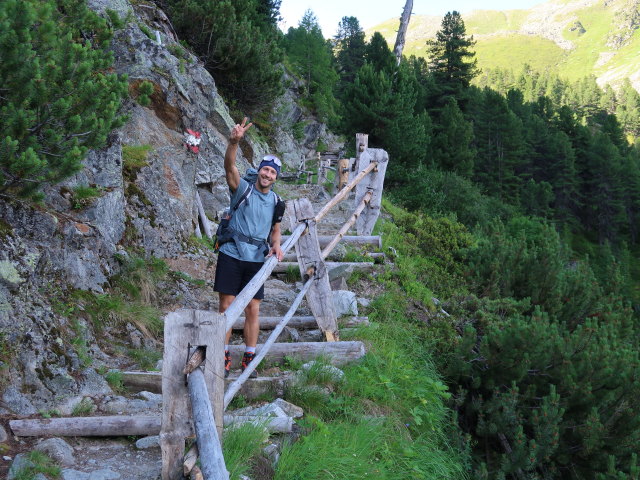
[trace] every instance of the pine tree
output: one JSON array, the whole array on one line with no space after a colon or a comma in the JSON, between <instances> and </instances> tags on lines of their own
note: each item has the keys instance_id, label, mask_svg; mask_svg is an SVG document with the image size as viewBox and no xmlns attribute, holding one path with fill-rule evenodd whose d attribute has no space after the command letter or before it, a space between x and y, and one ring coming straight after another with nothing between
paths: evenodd
<instances>
[{"instance_id":1,"label":"pine tree","mask_svg":"<svg viewBox=\"0 0 640 480\"><path fill-rule=\"evenodd\" d=\"M290 28L284 39L284 44L287 55L295 71L303 80L305 84L305 90L302 94L302 98L309 101L321 120L333 122L337 121L337 101L333 93L338 76L333 67L333 58L330 46L324 38L322 32L315 16L311 11L307 9L297 28Z\"/></svg>"},{"instance_id":2,"label":"pine tree","mask_svg":"<svg viewBox=\"0 0 640 480\"><path fill-rule=\"evenodd\" d=\"M178 34L189 43L214 78L223 95L239 102L240 108L253 112L261 111L270 108L274 100L282 91L282 69L280 64L284 55L279 44L282 35L275 22L279 15L279 1L249 0L167 0L169 14Z\"/></svg>"},{"instance_id":3,"label":"pine tree","mask_svg":"<svg viewBox=\"0 0 640 480\"><path fill-rule=\"evenodd\" d=\"M472 126L464 117L454 98L449 98L440 115L434 129L434 137L432 143L432 163L442 169L455 172L462 176L469 178L473 174L475 152L472 146L474 135Z\"/></svg>"},{"instance_id":4,"label":"pine tree","mask_svg":"<svg viewBox=\"0 0 640 480\"><path fill-rule=\"evenodd\" d=\"M345 16L341 20L336 34L333 39L337 65L340 76L343 83L353 83L355 79L355 75L364 64L364 56L366 47L365 38L365 34L359 23L358 18L351 16L349 17Z\"/></svg>"},{"instance_id":5,"label":"pine tree","mask_svg":"<svg viewBox=\"0 0 640 480\"><path fill-rule=\"evenodd\" d=\"M474 145L477 152L474 177L482 184L486 191L517 205L521 181L517 174L518 163L522 161L521 157L524 153L522 121L510 111L504 98L499 93L485 87L480 98L480 102L476 105L471 114L474 121Z\"/></svg>"},{"instance_id":6,"label":"pine tree","mask_svg":"<svg viewBox=\"0 0 640 480\"><path fill-rule=\"evenodd\" d=\"M112 55L105 50L110 34L105 21L89 11L84 3L76 0L6 0L0 3L0 47L2 54L0 67L0 191L12 190L24 195L34 193L43 182L56 182L78 171L87 149L103 146L108 134L125 120L117 114L121 100L126 94L126 81L106 72L112 65ZM85 39L95 38L96 45Z\"/></svg>"},{"instance_id":7,"label":"pine tree","mask_svg":"<svg viewBox=\"0 0 640 480\"><path fill-rule=\"evenodd\" d=\"M473 59L475 53L470 49L476 44L472 37L466 36L466 29L461 16L456 10L446 14L442 21L440 30L436 34L436 38L426 42L430 70L440 91L432 99L433 108L441 108L446 105L450 97L455 98L459 105L464 105L464 91L470 86L471 80L480 72L477 68L477 60Z\"/></svg>"},{"instance_id":8,"label":"pine tree","mask_svg":"<svg viewBox=\"0 0 640 480\"><path fill-rule=\"evenodd\" d=\"M379 32L375 32L368 43L366 44L364 57L366 62L370 64L378 71L383 71L392 76L397 69L395 56L389 48L387 43L383 36Z\"/></svg>"}]
</instances>

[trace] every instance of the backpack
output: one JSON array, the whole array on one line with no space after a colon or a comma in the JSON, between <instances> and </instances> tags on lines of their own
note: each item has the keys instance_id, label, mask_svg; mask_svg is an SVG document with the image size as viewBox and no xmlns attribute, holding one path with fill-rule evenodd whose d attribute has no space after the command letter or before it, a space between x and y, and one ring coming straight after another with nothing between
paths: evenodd
<instances>
[{"instance_id":1,"label":"backpack","mask_svg":"<svg viewBox=\"0 0 640 480\"><path fill-rule=\"evenodd\" d=\"M271 231L266 239L262 240L256 240L241 233L229 227L230 220L239 207L245 202L253 191L258 174L256 168L249 168L242 178L248 182L248 186L239 199L234 205L224 211L216 232L214 242L214 250L217 254L221 245L230 241L239 241L262 247L265 256L269 253ZM285 211L285 203L278 194L272 191L275 196L275 205L271 228L277 223L281 222Z\"/></svg>"}]
</instances>

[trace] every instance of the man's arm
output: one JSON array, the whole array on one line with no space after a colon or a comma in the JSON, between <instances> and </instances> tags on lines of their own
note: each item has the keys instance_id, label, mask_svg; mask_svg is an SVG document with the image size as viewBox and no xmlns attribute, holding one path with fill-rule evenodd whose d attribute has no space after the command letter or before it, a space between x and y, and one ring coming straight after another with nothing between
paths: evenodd
<instances>
[{"instance_id":1,"label":"man's arm","mask_svg":"<svg viewBox=\"0 0 640 480\"><path fill-rule=\"evenodd\" d=\"M284 255L281 249L280 243L281 241L281 232L280 223L276 223L272 228L271 237L271 247L269 252L268 257L275 255L278 261L282 261Z\"/></svg>"},{"instance_id":2,"label":"man's arm","mask_svg":"<svg viewBox=\"0 0 640 480\"><path fill-rule=\"evenodd\" d=\"M242 139L245 133L252 125L252 123L246 125L247 119L246 116L243 120L242 124L236 124L231 131L224 159L224 165L226 176L226 180L230 189L234 192L236 191L240 183L240 175L236 165L236 158L239 141Z\"/></svg>"}]
</instances>

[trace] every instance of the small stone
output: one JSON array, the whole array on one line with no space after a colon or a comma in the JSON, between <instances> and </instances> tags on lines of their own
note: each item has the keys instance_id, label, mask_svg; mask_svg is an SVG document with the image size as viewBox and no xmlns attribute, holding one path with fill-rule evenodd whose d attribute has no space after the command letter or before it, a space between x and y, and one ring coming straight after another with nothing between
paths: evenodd
<instances>
[{"instance_id":1,"label":"small stone","mask_svg":"<svg viewBox=\"0 0 640 480\"><path fill-rule=\"evenodd\" d=\"M12 457L8 456L3 456L3 460L7 461L11 461L12 459Z\"/></svg>"},{"instance_id":2,"label":"small stone","mask_svg":"<svg viewBox=\"0 0 640 480\"><path fill-rule=\"evenodd\" d=\"M263 448L263 451L264 455L271 460L273 464L277 463L279 459L280 453L279 448L277 444L273 443Z\"/></svg>"},{"instance_id":3,"label":"small stone","mask_svg":"<svg viewBox=\"0 0 640 480\"><path fill-rule=\"evenodd\" d=\"M335 310L337 317L348 315L358 316L358 308L355 293L347 290L334 290L333 293L333 299Z\"/></svg>"},{"instance_id":4,"label":"small stone","mask_svg":"<svg viewBox=\"0 0 640 480\"><path fill-rule=\"evenodd\" d=\"M17 455L11 464L7 478L7 480L14 480L18 472L27 468L33 465L31 461L28 458L26 454L21 453Z\"/></svg>"},{"instance_id":5,"label":"small stone","mask_svg":"<svg viewBox=\"0 0 640 480\"><path fill-rule=\"evenodd\" d=\"M0 443L3 443L7 441L8 440L8 436L5 429L0 425Z\"/></svg>"},{"instance_id":6,"label":"small stone","mask_svg":"<svg viewBox=\"0 0 640 480\"><path fill-rule=\"evenodd\" d=\"M254 409L248 414L251 416L272 417L283 418L287 418L288 416L281 408L273 403Z\"/></svg>"},{"instance_id":7,"label":"small stone","mask_svg":"<svg viewBox=\"0 0 640 480\"><path fill-rule=\"evenodd\" d=\"M159 435L150 436L138 439L135 444L137 449L145 449L152 448L160 446Z\"/></svg>"}]
</instances>

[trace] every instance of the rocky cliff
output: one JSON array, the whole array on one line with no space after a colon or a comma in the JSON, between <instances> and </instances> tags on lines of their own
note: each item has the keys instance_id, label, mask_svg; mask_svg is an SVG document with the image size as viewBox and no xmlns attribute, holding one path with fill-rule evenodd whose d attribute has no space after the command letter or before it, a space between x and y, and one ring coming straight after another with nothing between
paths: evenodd
<instances>
[{"instance_id":1,"label":"rocky cliff","mask_svg":"<svg viewBox=\"0 0 640 480\"><path fill-rule=\"evenodd\" d=\"M117 0L89 0L90 7L102 14L109 8L128 20L125 27L116 33L112 45L116 60L115 71L128 76L131 97L122 108L129 118L127 125L112 133L105 148L88 154L81 172L60 184L46 187L44 201L38 204L4 198L0 199L0 415L28 415L53 409L65 413L83 396L109 393L111 388L95 368L107 369L117 362L112 351L101 349L94 335L120 335L136 347L149 342L132 322L113 328L95 334L80 302L72 306L67 300L72 293L89 292L97 298L109 291L126 258L133 254L164 259L170 269L183 273L165 285L165 310L183 307L207 308L212 297L210 283L215 257L193 239L198 223L194 199L197 191L211 220L228 204L228 192L223 174L223 158L228 132L234 123L213 79L195 57L180 45L166 16L153 2ZM266 152L277 152L290 170L295 169L302 158L313 157L319 140L333 149L342 148L337 139L298 107L290 90L280 99L271 119L275 134L268 145L254 128L241 145L238 161L240 171L257 163ZM145 108L135 101L142 81L152 82L151 103ZM197 154L184 147L186 129L199 132L202 140ZM77 199L77 186L91 186L97 194L91 199ZM293 138L292 125L305 124L304 139ZM71 309L77 313L73 324L68 318ZM184 278L205 281L196 285ZM92 357L93 361L83 361L83 355Z\"/></svg>"}]
</instances>

